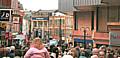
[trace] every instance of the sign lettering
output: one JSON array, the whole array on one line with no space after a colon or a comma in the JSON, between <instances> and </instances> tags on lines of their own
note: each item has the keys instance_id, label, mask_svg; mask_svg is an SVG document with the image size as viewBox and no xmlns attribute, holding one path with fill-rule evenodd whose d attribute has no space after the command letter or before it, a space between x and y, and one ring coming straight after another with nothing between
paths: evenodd
<instances>
[{"instance_id":1,"label":"sign lettering","mask_svg":"<svg viewBox=\"0 0 120 58\"><path fill-rule=\"evenodd\" d=\"M9 21L10 15L10 11L8 10L0 10L0 21Z\"/></svg>"}]
</instances>

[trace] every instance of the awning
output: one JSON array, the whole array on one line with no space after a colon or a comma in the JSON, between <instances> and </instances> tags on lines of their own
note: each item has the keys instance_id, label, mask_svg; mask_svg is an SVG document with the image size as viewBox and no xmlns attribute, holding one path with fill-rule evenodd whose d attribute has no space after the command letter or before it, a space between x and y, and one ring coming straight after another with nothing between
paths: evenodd
<instances>
[{"instance_id":1,"label":"awning","mask_svg":"<svg viewBox=\"0 0 120 58\"><path fill-rule=\"evenodd\" d=\"M84 43L84 39L76 38L74 38L74 42L83 43ZM93 43L93 40L86 40L86 43Z\"/></svg>"}]
</instances>

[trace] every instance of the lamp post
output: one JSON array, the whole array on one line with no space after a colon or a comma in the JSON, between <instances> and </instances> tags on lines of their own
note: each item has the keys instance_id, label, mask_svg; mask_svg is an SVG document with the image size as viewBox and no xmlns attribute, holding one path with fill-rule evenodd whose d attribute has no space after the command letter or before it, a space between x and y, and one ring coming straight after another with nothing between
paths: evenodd
<instances>
[{"instance_id":1,"label":"lamp post","mask_svg":"<svg viewBox=\"0 0 120 58\"><path fill-rule=\"evenodd\" d=\"M84 29L84 47L86 50L86 29Z\"/></svg>"},{"instance_id":2,"label":"lamp post","mask_svg":"<svg viewBox=\"0 0 120 58\"><path fill-rule=\"evenodd\" d=\"M29 36L28 40L31 40L31 20L32 16L30 16L29 23Z\"/></svg>"},{"instance_id":3,"label":"lamp post","mask_svg":"<svg viewBox=\"0 0 120 58\"><path fill-rule=\"evenodd\" d=\"M50 34L49 28L50 30L50 24L49 19L50 13L48 13L48 25L47 23L48 29L48 34L47 32L48 36L48 41L50 37L50 36L49 32Z\"/></svg>"},{"instance_id":4,"label":"lamp post","mask_svg":"<svg viewBox=\"0 0 120 58\"><path fill-rule=\"evenodd\" d=\"M62 43L62 35L61 31L62 33L61 28L61 18L59 14L60 21L58 22L60 23L59 28L59 35L60 41L59 39L60 46Z\"/></svg>"},{"instance_id":5,"label":"lamp post","mask_svg":"<svg viewBox=\"0 0 120 58\"><path fill-rule=\"evenodd\" d=\"M84 49L86 49L86 38L87 34L86 36L86 31L89 30L89 27L83 27L80 29L82 29L84 33L83 38L84 36Z\"/></svg>"}]
</instances>

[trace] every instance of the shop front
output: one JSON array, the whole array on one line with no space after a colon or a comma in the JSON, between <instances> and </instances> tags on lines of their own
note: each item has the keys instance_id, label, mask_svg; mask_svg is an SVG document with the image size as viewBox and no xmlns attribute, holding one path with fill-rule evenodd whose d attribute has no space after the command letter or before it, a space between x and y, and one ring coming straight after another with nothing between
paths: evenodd
<instances>
[{"instance_id":1,"label":"shop front","mask_svg":"<svg viewBox=\"0 0 120 58\"><path fill-rule=\"evenodd\" d=\"M109 46L109 33L98 32L94 32L94 37L93 38L94 42L93 42L95 46L93 46L98 48L103 45L108 46Z\"/></svg>"},{"instance_id":2,"label":"shop front","mask_svg":"<svg viewBox=\"0 0 120 58\"><path fill-rule=\"evenodd\" d=\"M84 40L86 43L86 47L92 46L91 47L93 46L93 40L87 40L89 39L86 40L78 38L74 38L74 45L75 47L78 43L80 46L80 47L84 47Z\"/></svg>"}]
</instances>

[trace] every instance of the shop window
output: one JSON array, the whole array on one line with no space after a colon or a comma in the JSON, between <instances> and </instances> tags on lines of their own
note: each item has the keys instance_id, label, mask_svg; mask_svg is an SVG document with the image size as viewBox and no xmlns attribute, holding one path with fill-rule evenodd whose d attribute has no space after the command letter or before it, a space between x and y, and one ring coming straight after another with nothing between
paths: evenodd
<instances>
[{"instance_id":1,"label":"shop window","mask_svg":"<svg viewBox=\"0 0 120 58\"><path fill-rule=\"evenodd\" d=\"M38 26L41 27L42 27L42 21L40 21L39 23L38 21Z\"/></svg>"}]
</instances>

